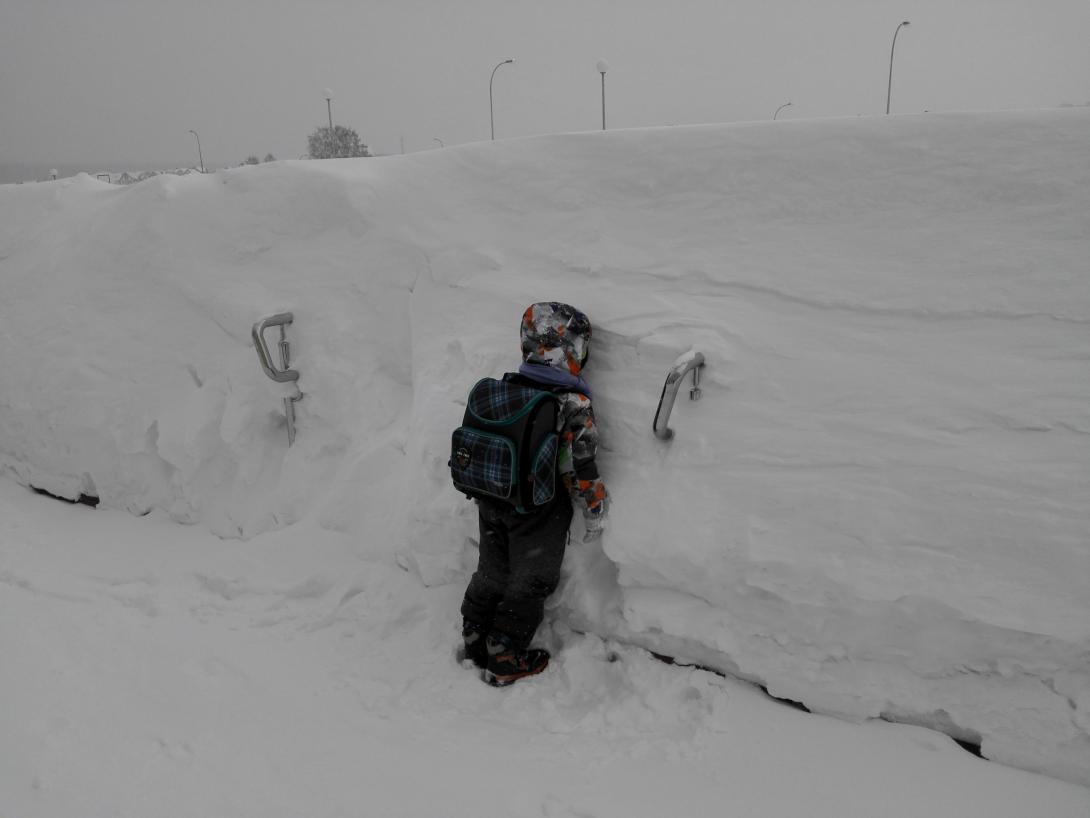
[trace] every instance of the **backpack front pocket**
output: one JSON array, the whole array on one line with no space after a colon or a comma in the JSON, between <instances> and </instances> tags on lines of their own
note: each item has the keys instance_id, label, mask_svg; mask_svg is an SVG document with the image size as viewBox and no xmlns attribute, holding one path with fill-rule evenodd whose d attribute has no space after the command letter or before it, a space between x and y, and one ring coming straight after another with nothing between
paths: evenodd
<instances>
[{"instance_id":1,"label":"backpack front pocket","mask_svg":"<svg viewBox=\"0 0 1090 818\"><path fill-rule=\"evenodd\" d=\"M454 483L458 488L506 500L511 498L514 485L514 477L516 469L516 454L514 444L504 437L465 427L459 427L452 435L450 466Z\"/></svg>"}]
</instances>

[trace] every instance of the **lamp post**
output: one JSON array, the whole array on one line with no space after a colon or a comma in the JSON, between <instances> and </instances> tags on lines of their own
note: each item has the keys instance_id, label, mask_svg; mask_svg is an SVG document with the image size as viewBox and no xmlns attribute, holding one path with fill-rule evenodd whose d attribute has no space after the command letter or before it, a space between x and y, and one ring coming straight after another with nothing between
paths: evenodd
<instances>
[{"instance_id":1,"label":"lamp post","mask_svg":"<svg viewBox=\"0 0 1090 818\"><path fill-rule=\"evenodd\" d=\"M203 162L203 156L200 145L199 134L194 130L190 128L189 132L194 134L196 138L201 169L201 174L205 173L205 168Z\"/></svg>"},{"instance_id":2,"label":"lamp post","mask_svg":"<svg viewBox=\"0 0 1090 818\"><path fill-rule=\"evenodd\" d=\"M499 67L503 65L513 63L514 59L506 59L495 66L492 72L490 79L489 94L490 92L490 113L491 135L491 139L494 140L494 118L493 95L493 84L494 76Z\"/></svg>"},{"instance_id":3,"label":"lamp post","mask_svg":"<svg viewBox=\"0 0 1090 818\"><path fill-rule=\"evenodd\" d=\"M329 156L332 157L336 154L336 144L334 136L333 121L331 111L331 101L333 93L329 88L324 89L325 99L327 103L327 109L329 128L328 132L329 136Z\"/></svg>"},{"instance_id":4,"label":"lamp post","mask_svg":"<svg viewBox=\"0 0 1090 818\"><path fill-rule=\"evenodd\" d=\"M773 120L776 120L779 112L785 108L791 106L792 104L790 101L778 107L773 115Z\"/></svg>"},{"instance_id":5,"label":"lamp post","mask_svg":"<svg viewBox=\"0 0 1090 818\"><path fill-rule=\"evenodd\" d=\"M597 64L597 69L601 76L602 106L602 130L606 130L605 85L605 76L609 68L608 64L605 59L600 59Z\"/></svg>"},{"instance_id":6,"label":"lamp post","mask_svg":"<svg viewBox=\"0 0 1090 818\"><path fill-rule=\"evenodd\" d=\"M897 36L901 28L910 25L909 21L905 20L899 24L894 34L891 49L890 65L889 74L889 79L887 89L887 101L886 114L890 114L890 107L893 65L894 52Z\"/></svg>"}]
</instances>

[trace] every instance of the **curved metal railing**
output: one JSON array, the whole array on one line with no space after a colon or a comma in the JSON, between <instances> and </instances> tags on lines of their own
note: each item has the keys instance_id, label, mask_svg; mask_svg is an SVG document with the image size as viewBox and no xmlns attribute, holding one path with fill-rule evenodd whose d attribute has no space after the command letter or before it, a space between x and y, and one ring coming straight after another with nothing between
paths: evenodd
<instances>
[{"instance_id":1,"label":"curved metal railing","mask_svg":"<svg viewBox=\"0 0 1090 818\"><path fill-rule=\"evenodd\" d=\"M279 383L294 382L298 380L300 373L290 368L290 346L286 336L286 326L293 322L293 314L289 312L272 315L260 320L253 325L252 336L262 369L269 378ZM295 437L295 418L294 403L303 396L297 391L297 395L283 398L287 423L289 447L293 444ZM265 330L278 325L280 329L280 338L278 345L280 356L280 368L275 366L264 336Z\"/></svg>"},{"instance_id":2,"label":"curved metal railing","mask_svg":"<svg viewBox=\"0 0 1090 818\"><path fill-rule=\"evenodd\" d=\"M293 314L289 312L278 314L264 318L253 325L252 334L256 350L262 367L267 376L276 382L287 382L296 380L300 377L297 371L289 369L290 361L289 345L286 339L285 327L293 322ZM274 326L280 326L280 339L279 344L281 363L281 368L277 369L273 363L264 335L265 330Z\"/></svg>"},{"instance_id":3,"label":"curved metal railing","mask_svg":"<svg viewBox=\"0 0 1090 818\"><path fill-rule=\"evenodd\" d=\"M674 433L667 425L681 382L689 371L693 371L693 384L690 390L690 400L697 400L702 396L699 385L700 371L705 366L705 358L701 352L691 351L679 357L668 371L653 422L653 432L659 438L665 440L672 438Z\"/></svg>"}]
</instances>

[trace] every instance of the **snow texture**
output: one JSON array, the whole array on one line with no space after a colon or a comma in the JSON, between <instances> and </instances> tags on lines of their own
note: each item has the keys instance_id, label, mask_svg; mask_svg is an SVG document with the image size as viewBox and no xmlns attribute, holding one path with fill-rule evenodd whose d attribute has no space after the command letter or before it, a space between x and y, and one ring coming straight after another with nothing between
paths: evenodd
<instances>
[{"instance_id":1,"label":"snow texture","mask_svg":"<svg viewBox=\"0 0 1090 818\"><path fill-rule=\"evenodd\" d=\"M363 560L407 569L425 586L450 590L451 620L472 554L475 509L448 485L447 448L472 383L518 365L518 319L529 302L560 299L585 310L595 327L588 377L604 444L598 461L611 493L611 524L599 546L573 546L549 620L557 627L637 646L762 684L773 694L849 720L880 718L935 728L980 747L987 759L1090 786L1090 468L1090 112L1076 110L783 122L546 136L379 159L276 163L201 176L163 176L123 189L87 177L0 189L0 470L20 483L141 515L155 509L226 538L248 539L298 525L351 536ZM288 449L282 401L296 389L265 378L249 333L260 317L290 310L291 367L300 370L296 444ZM699 402L683 386L671 417L672 441L657 440L650 428L667 368L686 351L705 355ZM249 590L209 578L204 590L230 601Z\"/></svg>"}]
</instances>

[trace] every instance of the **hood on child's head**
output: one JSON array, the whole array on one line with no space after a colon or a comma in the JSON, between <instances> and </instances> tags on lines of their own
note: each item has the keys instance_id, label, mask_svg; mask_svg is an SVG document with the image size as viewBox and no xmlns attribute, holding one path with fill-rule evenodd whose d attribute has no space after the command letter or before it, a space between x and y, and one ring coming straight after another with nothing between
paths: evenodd
<instances>
[{"instance_id":1,"label":"hood on child's head","mask_svg":"<svg viewBox=\"0 0 1090 818\"><path fill-rule=\"evenodd\" d=\"M557 302L538 302L527 308L521 322L521 349L524 362L549 366L575 375L579 375L589 355L589 345L591 337L591 325L586 315L572 306Z\"/></svg>"}]
</instances>

